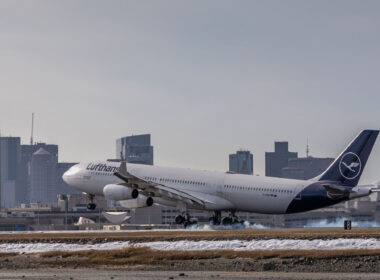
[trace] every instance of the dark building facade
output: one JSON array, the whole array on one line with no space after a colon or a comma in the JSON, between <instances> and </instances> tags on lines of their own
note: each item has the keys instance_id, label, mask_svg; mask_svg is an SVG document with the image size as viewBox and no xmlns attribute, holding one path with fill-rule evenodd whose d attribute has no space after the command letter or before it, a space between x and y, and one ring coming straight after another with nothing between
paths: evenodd
<instances>
[{"instance_id":1,"label":"dark building facade","mask_svg":"<svg viewBox=\"0 0 380 280\"><path fill-rule=\"evenodd\" d=\"M265 176L276 177L282 177L282 168L287 167L289 159L295 158L299 157L298 156L297 152L289 152L288 147L288 142L275 142L275 151L273 152L266 152L265 155Z\"/></svg>"},{"instance_id":2,"label":"dark building facade","mask_svg":"<svg viewBox=\"0 0 380 280\"><path fill-rule=\"evenodd\" d=\"M19 179L20 175L21 162L21 158L20 137L0 137L0 184L1 188L0 197L1 207L12 207L21 200L24 191L21 184Z\"/></svg>"},{"instance_id":3,"label":"dark building facade","mask_svg":"<svg viewBox=\"0 0 380 280\"><path fill-rule=\"evenodd\" d=\"M334 158L324 158L308 157L303 158L293 158L289 159L288 166L283 168L282 169L282 178L296 179L307 180L315 177L319 175L328 168L328 167L334 160Z\"/></svg>"},{"instance_id":4,"label":"dark building facade","mask_svg":"<svg viewBox=\"0 0 380 280\"><path fill-rule=\"evenodd\" d=\"M56 173L56 194L81 194L81 192L72 188L65 183L62 178L62 175L71 167L77 163L75 163L61 162L57 164Z\"/></svg>"},{"instance_id":5,"label":"dark building facade","mask_svg":"<svg viewBox=\"0 0 380 280\"><path fill-rule=\"evenodd\" d=\"M144 134L142 135L135 135L121 138L116 140L116 158L120 160L124 160L130 163L137 163L142 164L153 165L153 146L151 146L151 134Z\"/></svg>"},{"instance_id":6,"label":"dark building facade","mask_svg":"<svg viewBox=\"0 0 380 280\"><path fill-rule=\"evenodd\" d=\"M230 154L229 157L229 171L232 172L236 173L241 174L253 175L253 154L248 151L238 151L234 154Z\"/></svg>"},{"instance_id":7,"label":"dark building facade","mask_svg":"<svg viewBox=\"0 0 380 280\"><path fill-rule=\"evenodd\" d=\"M57 166L58 158L58 145L52 144L40 143L36 143L32 145L21 145L21 165L20 180L21 184L25 190L23 197L21 202L25 203L26 202L36 202L31 200L31 163L33 154L41 148L49 153L52 158L52 162L54 162L54 168L58 167ZM41 199L37 201L42 201ZM56 173L55 171L54 169L54 173ZM36 197L33 198L36 199Z\"/></svg>"},{"instance_id":8,"label":"dark building facade","mask_svg":"<svg viewBox=\"0 0 380 280\"><path fill-rule=\"evenodd\" d=\"M44 203L49 202L54 202L57 200L56 183L56 179L57 157L44 149L40 147L40 149L33 153L30 164L30 202L40 202Z\"/></svg>"}]
</instances>

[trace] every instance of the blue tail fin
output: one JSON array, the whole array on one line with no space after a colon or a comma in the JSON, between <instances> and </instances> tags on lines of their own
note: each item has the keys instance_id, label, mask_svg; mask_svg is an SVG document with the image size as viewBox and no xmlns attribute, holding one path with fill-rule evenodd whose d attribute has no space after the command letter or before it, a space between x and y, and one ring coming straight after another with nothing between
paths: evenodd
<instances>
[{"instance_id":1,"label":"blue tail fin","mask_svg":"<svg viewBox=\"0 0 380 280\"><path fill-rule=\"evenodd\" d=\"M353 187L357 185L360 178L377 137L379 133L379 130L362 130L358 135L348 146L335 160L321 176L320 175L319 181L332 181L340 183L342 185Z\"/></svg>"}]
</instances>

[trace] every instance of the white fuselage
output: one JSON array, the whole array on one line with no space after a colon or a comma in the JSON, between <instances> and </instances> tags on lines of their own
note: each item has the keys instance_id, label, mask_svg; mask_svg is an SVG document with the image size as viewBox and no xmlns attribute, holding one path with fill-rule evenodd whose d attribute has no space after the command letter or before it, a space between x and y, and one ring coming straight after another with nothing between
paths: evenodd
<instances>
[{"instance_id":1,"label":"white fuselage","mask_svg":"<svg viewBox=\"0 0 380 280\"><path fill-rule=\"evenodd\" d=\"M168 167L163 167L135 164L127 164L128 173L150 182L156 183L200 197L206 202L203 208L190 204L186 207L191 208L210 210L233 210L272 214L281 214L285 213L289 205L301 191L313 182L308 181L266 177L197 170ZM120 164L116 162L102 162L108 166L116 168L103 171L91 170L95 163L87 163L77 164L64 174L63 178L70 186L83 192L90 194L103 196L103 187L109 184L118 184L123 182L113 174ZM176 206L176 201L174 197L172 201L162 200L157 196L156 203L171 206Z\"/></svg>"},{"instance_id":2,"label":"white fuselage","mask_svg":"<svg viewBox=\"0 0 380 280\"><path fill-rule=\"evenodd\" d=\"M379 191L378 186L358 186L358 182L379 132L378 130L362 130L322 174L312 180L298 180L226 173L178 168L111 162L85 163L74 165L63 176L64 181L74 188L92 195L100 195L112 200L118 200L122 206L132 208L149 206L154 203L177 207L184 210L188 208L219 211L243 211L272 214L297 213L321 208L352 199L369 195L372 191ZM93 207L93 203L89 203L89 208Z\"/></svg>"}]
</instances>

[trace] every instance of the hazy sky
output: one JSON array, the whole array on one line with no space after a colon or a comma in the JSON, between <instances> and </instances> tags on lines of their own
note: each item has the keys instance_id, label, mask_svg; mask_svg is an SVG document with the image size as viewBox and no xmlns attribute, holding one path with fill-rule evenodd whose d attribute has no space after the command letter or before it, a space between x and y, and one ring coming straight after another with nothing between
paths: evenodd
<instances>
[{"instance_id":1,"label":"hazy sky","mask_svg":"<svg viewBox=\"0 0 380 280\"><path fill-rule=\"evenodd\" d=\"M115 138L132 134L151 133L155 152L155 164L226 171L228 167L228 154L245 147L253 152L255 173L264 174L264 152L273 150L274 140L286 140L290 142L290 149L304 156L308 136L313 156L336 156L361 129L380 127L380 1L374 1L181 1L177 0L169 1L6 1L0 0L0 127L2 135L21 136L24 143L29 142L31 112L36 113L35 140L59 144L61 161L78 161L99 160L115 157ZM380 179L380 138L369 161L361 182L372 182Z\"/></svg>"}]
</instances>

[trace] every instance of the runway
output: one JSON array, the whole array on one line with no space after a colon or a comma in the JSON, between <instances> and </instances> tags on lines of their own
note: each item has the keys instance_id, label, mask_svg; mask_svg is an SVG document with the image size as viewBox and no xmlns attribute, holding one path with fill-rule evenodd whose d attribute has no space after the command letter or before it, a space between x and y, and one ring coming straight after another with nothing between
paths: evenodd
<instances>
[{"instance_id":1,"label":"runway","mask_svg":"<svg viewBox=\"0 0 380 280\"><path fill-rule=\"evenodd\" d=\"M358 279L365 280L373 280L378 279L378 273L370 273L366 274L360 273L294 273L266 272L234 272L212 271L187 271L183 272L171 271L127 271L120 269L115 269L111 271L107 270L79 269L43 269L31 271L10 271L2 272L0 276L0 280L26 279L35 280L65 280L69 279L74 280L112 280L139 280L168 279L186 279L188 280L197 279L243 280L253 279L254 280L272 280L276 279L287 280L302 280L306 279L315 280L339 280L343 279L350 280Z\"/></svg>"},{"instance_id":2,"label":"runway","mask_svg":"<svg viewBox=\"0 0 380 280\"><path fill-rule=\"evenodd\" d=\"M115 231L55 231L37 232L33 231L29 232L0 232L0 237L1 243L45 243L50 242L75 244L102 243L122 241L127 241L136 243L141 242L172 241L189 240L193 241L240 240L251 241L249 240L290 239L313 240L317 239L324 240L343 238L358 239L367 239L372 238L380 240L380 228L355 228L351 230L345 230L341 228L302 228L300 229L255 229L233 230L208 230L202 229L186 230L182 229L174 230L137 230Z\"/></svg>"}]
</instances>

